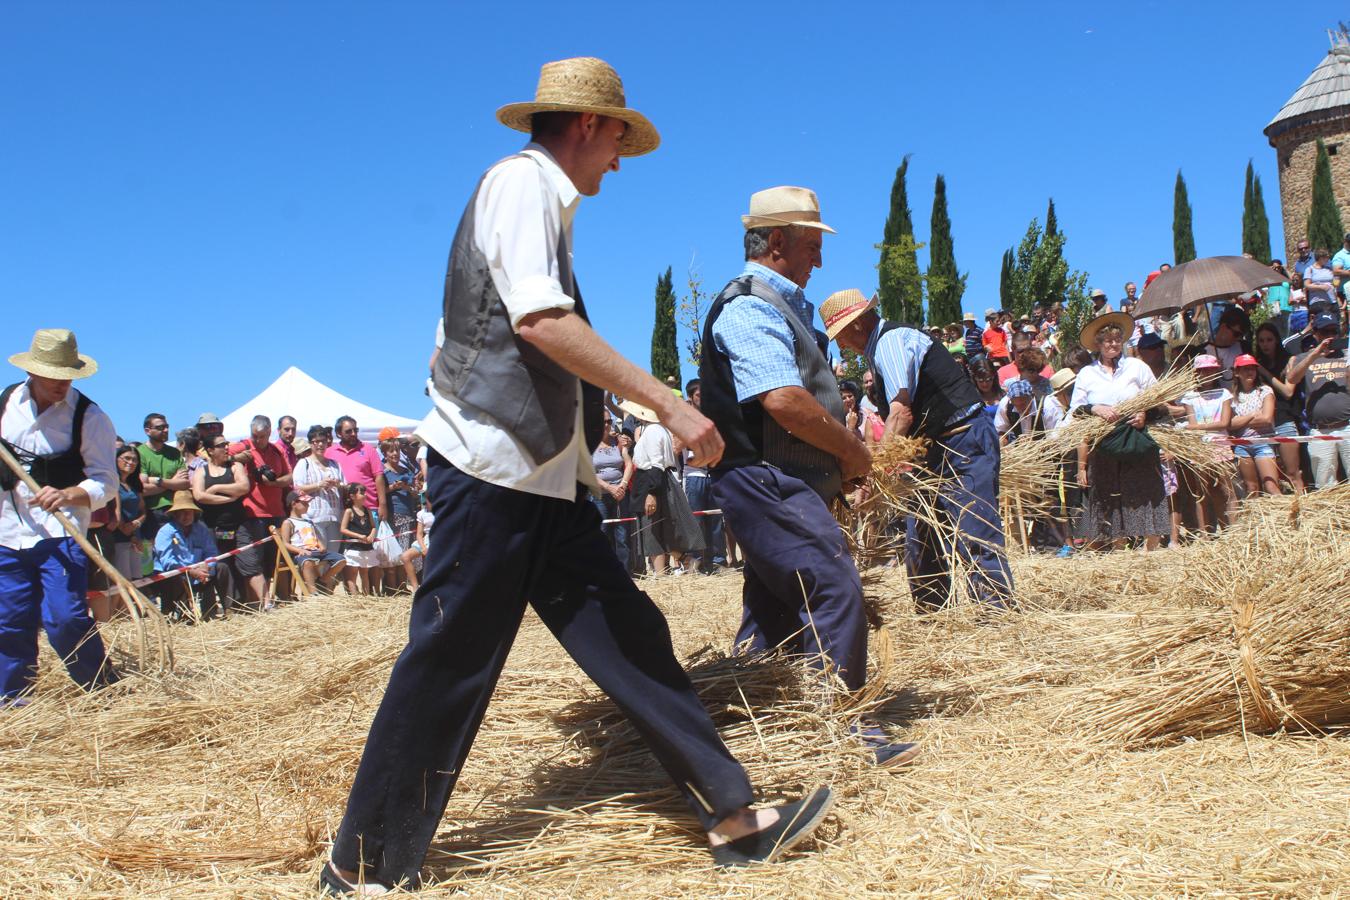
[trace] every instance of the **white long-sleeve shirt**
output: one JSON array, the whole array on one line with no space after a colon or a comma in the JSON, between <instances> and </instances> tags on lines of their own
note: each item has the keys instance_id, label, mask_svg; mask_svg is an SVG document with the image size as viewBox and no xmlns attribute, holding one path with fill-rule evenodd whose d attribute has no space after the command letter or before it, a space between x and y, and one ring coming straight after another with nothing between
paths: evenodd
<instances>
[{"instance_id":1,"label":"white long-sleeve shirt","mask_svg":"<svg viewBox=\"0 0 1350 900\"><path fill-rule=\"evenodd\" d=\"M59 453L70 448L73 435L73 416L80 392L72 386L64 399L38 414L27 380L10 397L0 417L0 435L12 445L35 455ZM116 493L117 478L114 457L115 431L110 418L94 403L85 411L81 445L86 477L76 485L89 493L90 506L63 506L60 510L82 530L88 529L92 510L102 508ZM0 492L0 546L15 550L31 548L43 539L68 537L67 532L52 514L30 504L33 494L21 482L13 490Z\"/></svg>"}]
</instances>

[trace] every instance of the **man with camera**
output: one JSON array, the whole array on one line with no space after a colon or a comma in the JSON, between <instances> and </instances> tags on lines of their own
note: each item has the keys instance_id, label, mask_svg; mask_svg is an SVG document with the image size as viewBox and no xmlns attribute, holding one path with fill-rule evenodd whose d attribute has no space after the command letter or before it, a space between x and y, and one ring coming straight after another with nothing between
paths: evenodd
<instances>
[{"instance_id":1,"label":"man with camera","mask_svg":"<svg viewBox=\"0 0 1350 900\"><path fill-rule=\"evenodd\" d=\"M231 454L245 463L250 479L250 492L243 497L244 517L236 531L236 544L242 547L270 537L270 528L279 525L286 515L284 495L291 485L291 470L283 454L271 440L271 420L259 414L252 419L249 440L235 444L230 449ZM237 558L236 571L247 587L248 599L262 608L266 594L266 582L275 565L276 543L270 541L243 551Z\"/></svg>"},{"instance_id":2,"label":"man with camera","mask_svg":"<svg viewBox=\"0 0 1350 900\"><path fill-rule=\"evenodd\" d=\"M1283 379L1290 384L1304 383L1307 417L1313 434L1328 435L1345 433L1350 424L1350 371L1346 356L1346 339L1342 337L1339 317L1323 313L1313 320L1311 328L1317 343L1312 349L1290 360ZM1350 477L1350 439L1332 441L1313 441L1306 444L1317 488L1321 489L1338 483L1338 461Z\"/></svg>"}]
</instances>

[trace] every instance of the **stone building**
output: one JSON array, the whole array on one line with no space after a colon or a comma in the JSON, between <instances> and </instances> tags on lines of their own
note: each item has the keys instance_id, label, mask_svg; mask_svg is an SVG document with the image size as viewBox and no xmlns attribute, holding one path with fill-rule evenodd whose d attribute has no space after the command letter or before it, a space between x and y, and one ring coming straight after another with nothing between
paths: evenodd
<instances>
[{"instance_id":1,"label":"stone building","mask_svg":"<svg viewBox=\"0 0 1350 900\"><path fill-rule=\"evenodd\" d=\"M1331 165L1333 185L1343 222L1350 223L1350 36L1343 30L1333 35L1333 47L1263 131L1277 154L1286 262L1296 258L1295 243L1305 236L1307 217L1310 209L1317 139L1321 137L1327 148ZM1340 248L1330 247L1332 253Z\"/></svg>"}]
</instances>

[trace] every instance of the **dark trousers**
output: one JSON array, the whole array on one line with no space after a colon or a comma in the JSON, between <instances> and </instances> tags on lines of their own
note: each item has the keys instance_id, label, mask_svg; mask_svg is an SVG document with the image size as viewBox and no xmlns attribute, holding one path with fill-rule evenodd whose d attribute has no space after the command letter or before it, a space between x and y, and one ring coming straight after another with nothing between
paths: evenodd
<instances>
[{"instance_id":1,"label":"dark trousers","mask_svg":"<svg viewBox=\"0 0 1350 900\"><path fill-rule=\"evenodd\" d=\"M195 593L200 615L203 620L221 616L232 597L232 577L230 568L221 562L216 564L209 580L205 582L193 582L190 591L186 579L181 576L168 579L152 586L150 592L158 598L161 610L167 616L192 619L193 615L191 611L192 598Z\"/></svg>"},{"instance_id":2,"label":"dark trousers","mask_svg":"<svg viewBox=\"0 0 1350 900\"><path fill-rule=\"evenodd\" d=\"M20 550L0 547L0 697L12 699L31 686L37 672L39 626L44 630L54 650L62 658L72 679L88 690L117 678L108 663L105 649L89 611L86 597L88 588L87 557L71 537L41 540L31 548Z\"/></svg>"},{"instance_id":3,"label":"dark trousers","mask_svg":"<svg viewBox=\"0 0 1350 900\"><path fill-rule=\"evenodd\" d=\"M398 658L373 723L331 855L341 868L365 867L365 876L389 884L414 883L529 603L574 660L627 715L707 828L748 804L753 796L745 772L725 747L674 654L667 623L648 595L638 590L601 533L597 511L580 489L575 502L546 498L492 485L460 472L432 450L428 460L428 487L437 525L422 581L412 605L408 644Z\"/></svg>"},{"instance_id":4,"label":"dark trousers","mask_svg":"<svg viewBox=\"0 0 1350 900\"><path fill-rule=\"evenodd\" d=\"M602 525L602 530L614 551L616 556L627 570L629 565L629 556L628 537L632 523L623 522ZM627 517L621 508L625 505L607 494L603 494L599 497L591 497L601 519L618 519Z\"/></svg>"},{"instance_id":5,"label":"dark trousers","mask_svg":"<svg viewBox=\"0 0 1350 900\"><path fill-rule=\"evenodd\" d=\"M802 481L767 465L750 465L713 475L712 494L744 554L743 617L736 644L756 651L777 647L808 656L822 664L828 661L851 690L861 687L865 680L867 638L860 577L838 525L819 495Z\"/></svg>"},{"instance_id":6,"label":"dark trousers","mask_svg":"<svg viewBox=\"0 0 1350 900\"><path fill-rule=\"evenodd\" d=\"M702 571L711 571L714 566L726 563L722 521L721 515L697 516L703 535L705 549L699 553ZM684 482L686 494L691 510L697 512L718 508L712 499L711 477L692 475L686 475Z\"/></svg>"},{"instance_id":7,"label":"dark trousers","mask_svg":"<svg viewBox=\"0 0 1350 900\"><path fill-rule=\"evenodd\" d=\"M944 605L951 591L951 558L959 558L968 568L969 587L974 598L987 605L1002 608L1008 604L1012 589L1012 578L1006 556L1002 523L998 508L1000 451L994 427L987 417L978 413L967 430L933 442L925 464L946 482L940 493L939 511L955 532L954 546L931 526L911 517L907 523L906 562L913 598L921 607L934 609Z\"/></svg>"}]
</instances>

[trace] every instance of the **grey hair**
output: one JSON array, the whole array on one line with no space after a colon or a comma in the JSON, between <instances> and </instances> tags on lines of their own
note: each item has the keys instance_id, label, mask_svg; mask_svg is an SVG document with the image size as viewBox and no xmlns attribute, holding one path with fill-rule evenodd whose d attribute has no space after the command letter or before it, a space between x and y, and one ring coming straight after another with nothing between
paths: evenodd
<instances>
[{"instance_id":1,"label":"grey hair","mask_svg":"<svg viewBox=\"0 0 1350 900\"><path fill-rule=\"evenodd\" d=\"M783 230L786 243L790 244L796 241L804 230L803 226L789 225L781 226L767 226L747 229L744 238L745 257L747 261L764 257L769 254L769 239L772 232L777 229Z\"/></svg>"},{"instance_id":2,"label":"grey hair","mask_svg":"<svg viewBox=\"0 0 1350 900\"><path fill-rule=\"evenodd\" d=\"M272 425L270 418L264 415L255 415L251 422L251 430L254 434L265 429L270 430Z\"/></svg>"}]
</instances>

